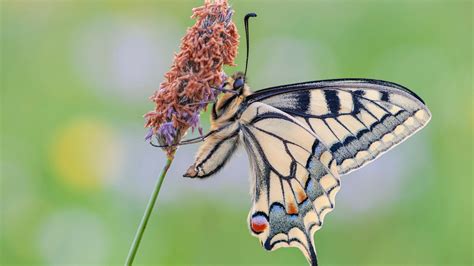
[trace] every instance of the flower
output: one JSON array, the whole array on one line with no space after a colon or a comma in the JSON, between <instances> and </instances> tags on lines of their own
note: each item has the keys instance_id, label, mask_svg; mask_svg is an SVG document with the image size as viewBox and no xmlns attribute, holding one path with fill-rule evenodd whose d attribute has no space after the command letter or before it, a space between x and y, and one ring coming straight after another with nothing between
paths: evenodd
<instances>
[{"instance_id":1,"label":"flower","mask_svg":"<svg viewBox=\"0 0 474 266\"><path fill-rule=\"evenodd\" d=\"M177 132L175 127L174 127L172 122L166 122L162 124L158 130L158 135L162 137L166 140L167 143L172 143L175 137Z\"/></svg>"},{"instance_id":2,"label":"flower","mask_svg":"<svg viewBox=\"0 0 474 266\"><path fill-rule=\"evenodd\" d=\"M199 126L199 112L207 107L208 103L215 100L226 78L225 74L222 69L224 64L234 66L234 60L237 54L239 36L235 25L231 20L233 11L228 4L227 0L206 0L203 6L194 9L191 18L197 19L196 23L188 30L181 43L180 50L175 56L171 68L165 75L165 80L160 84L159 89L149 98L156 104L155 109L145 114L146 124L151 130L147 136L150 141L154 134L161 145L168 145L166 149L170 155L176 149L170 145L177 144L189 128L202 130Z\"/></svg>"}]
</instances>

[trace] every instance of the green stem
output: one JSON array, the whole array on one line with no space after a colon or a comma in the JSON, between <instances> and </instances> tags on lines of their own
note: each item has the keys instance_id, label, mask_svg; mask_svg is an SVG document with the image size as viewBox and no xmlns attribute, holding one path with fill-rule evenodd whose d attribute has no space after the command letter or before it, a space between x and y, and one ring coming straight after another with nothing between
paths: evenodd
<instances>
[{"instance_id":1,"label":"green stem","mask_svg":"<svg viewBox=\"0 0 474 266\"><path fill-rule=\"evenodd\" d=\"M156 184L153 192L150 198L144 214L141 221L136 233L135 237L131 246L126 260L125 265L132 265L146 227L150 216L161 188L163 182L168 170L169 169L174 157L173 156L169 156L164 167Z\"/></svg>"}]
</instances>

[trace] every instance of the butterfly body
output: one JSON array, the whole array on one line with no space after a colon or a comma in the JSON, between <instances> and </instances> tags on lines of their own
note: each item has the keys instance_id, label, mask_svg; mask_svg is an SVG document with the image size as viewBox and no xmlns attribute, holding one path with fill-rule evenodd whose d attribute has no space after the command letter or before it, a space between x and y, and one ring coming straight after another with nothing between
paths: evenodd
<instances>
[{"instance_id":1,"label":"butterfly body","mask_svg":"<svg viewBox=\"0 0 474 266\"><path fill-rule=\"evenodd\" d=\"M282 247L298 247L311 265L317 265L313 234L322 227L324 217L335 207L335 197L340 187L340 176L361 167L404 140L427 124L431 115L424 103L416 94L397 84L377 80L353 79L330 80L294 84L270 88L251 93L240 74L228 79L227 90L217 101L213 107L211 118L211 134L206 137L197 154L195 161L184 176L198 178L208 177L222 168L239 145L243 145L248 155L251 167L251 191L253 205L248 218L250 232L258 238L265 249L272 250Z\"/></svg>"}]
</instances>

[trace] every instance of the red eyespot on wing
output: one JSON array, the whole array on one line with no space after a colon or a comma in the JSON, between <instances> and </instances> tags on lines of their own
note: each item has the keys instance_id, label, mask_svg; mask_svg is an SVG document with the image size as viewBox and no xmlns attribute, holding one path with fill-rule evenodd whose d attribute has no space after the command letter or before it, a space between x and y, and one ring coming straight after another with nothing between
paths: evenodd
<instances>
[{"instance_id":1,"label":"red eyespot on wing","mask_svg":"<svg viewBox=\"0 0 474 266\"><path fill-rule=\"evenodd\" d=\"M263 215L256 215L252 217L250 223L251 229L254 233L258 234L263 232L268 226L268 222L267 218Z\"/></svg>"}]
</instances>

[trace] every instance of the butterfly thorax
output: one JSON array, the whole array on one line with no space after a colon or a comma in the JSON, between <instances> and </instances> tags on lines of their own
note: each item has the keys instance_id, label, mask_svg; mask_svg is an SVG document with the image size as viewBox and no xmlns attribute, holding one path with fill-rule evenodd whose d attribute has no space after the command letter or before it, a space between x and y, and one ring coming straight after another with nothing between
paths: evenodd
<instances>
[{"instance_id":1,"label":"butterfly thorax","mask_svg":"<svg viewBox=\"0 0 474 266\"><path fill-rule=\"evenodd\" d=\"M223 88L224 92L217 100L213 107L212 111L211 120L211 130L213 130L234 122L239 118L240 112L243 109L242 106L245 101L245 98L251 94L250 89L244 81L243 74L239 72L228 78Z\"/></svg>"}]
</instances>

